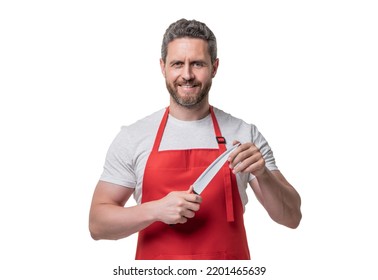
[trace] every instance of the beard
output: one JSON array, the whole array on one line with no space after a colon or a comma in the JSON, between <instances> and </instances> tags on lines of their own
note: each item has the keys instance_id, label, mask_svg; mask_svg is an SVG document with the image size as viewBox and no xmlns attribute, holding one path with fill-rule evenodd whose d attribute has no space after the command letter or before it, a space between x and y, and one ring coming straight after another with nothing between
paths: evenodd
<instances>
[{"instance_id":1,"label":"beard","mask_svg":"<svg viewBox=\"0 0 378 280\"><path fill-rule=\"evenodd\" d=\"M186 93L182 96L179 95L177 88L180 85L174 81L173 85L167 82L166 80L166 86L168 91L175 102L179 105L187 108L191 108L195 107L199 104L207 97L211 87L212 83L211 79L209 82L204 85L204 86L198 94L194 94ZM185 84L199 86L202 85L195 82L189 82Z\"/></svg>"}]
</instances>

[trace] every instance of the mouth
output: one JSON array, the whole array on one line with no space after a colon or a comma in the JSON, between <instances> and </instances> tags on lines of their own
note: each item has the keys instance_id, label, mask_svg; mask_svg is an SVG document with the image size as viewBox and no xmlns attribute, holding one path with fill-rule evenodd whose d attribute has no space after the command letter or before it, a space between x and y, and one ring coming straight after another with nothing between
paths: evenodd
<instances>
[{"instance_id":1,"label":"mouth","mask_svg":"<svg viewBox=\"0 0 378 280\"><path fill-rule=\"evenodd\" d=\"M179 84L180 87L187 88L193 88L199 86L196 84Z\"/></svg>"},{"instance_id":2,"label":"mouth","mask_svg":"<svg viewBox=\"0 0 378 280\"><path fill-rule=\"evenodd\" d=\"M198 85L194 84L181 84L183 85L179 85L179 89L180 88L182 93L185 94L193 94L198 91L197 90Z\"/></svg>"},{"instance_id":3,"label":"mouth","mask_svg":"<svg viewBox=\"0 0 378 280\"><path fill-rule=\"evenodd\" d=\"M189 89L197 87L197 85L180 85L178 86L184 89Z\"/></svg>"},{"instance_id":4,"label":"mouth","mask_svg":"<svg viewBox=\"0 0 378 280\"><path fill-rule=\"evenodd\" d=\"M189 92L191 91L199 86L198 84L188 83L184 83L186 84L178 84L179 87L185 92Z\"/></svg>"}]
</instances>

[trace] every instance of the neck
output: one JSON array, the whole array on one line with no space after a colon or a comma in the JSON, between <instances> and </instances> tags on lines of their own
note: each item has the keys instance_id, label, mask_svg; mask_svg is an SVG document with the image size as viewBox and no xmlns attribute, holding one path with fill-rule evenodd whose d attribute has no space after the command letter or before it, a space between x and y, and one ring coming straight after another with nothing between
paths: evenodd
<instances>
[{"instance_id":1,"label":"neck","mask_svg":"<svg viewBox=\"0 0 378 280\"><path fill-rule=\"evenodd\" d=\"M210 106L207 100L203 100L201 103L189 108L178 104L171 98L170 102L169 111L172 116L177 119L185 121L193 121L202 119L206 117L209 113L209 108Z\"/></svg>"}]
</instances>

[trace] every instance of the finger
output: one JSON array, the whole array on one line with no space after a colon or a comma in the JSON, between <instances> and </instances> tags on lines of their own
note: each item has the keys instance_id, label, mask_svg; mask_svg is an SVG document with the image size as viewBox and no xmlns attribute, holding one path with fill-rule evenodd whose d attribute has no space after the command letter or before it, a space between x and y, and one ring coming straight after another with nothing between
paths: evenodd
<instances>
[{"instance_id":1,"label":"finger","mask_svg":"<svg viewBox=\"0 0 378 280\"><path fill-rule=\"evenodd\" d=\"M264 170L265 166L265 160L262 158L258 158L257 160L253 161L251 161L251 163L243 165L244 166L239 166L232 171L235 173L241 172L246 173L251 173L256 176L260 175L260 173Z\"/></svg>"},{"instance_id":2,"label":"finger","mask_svg":"<svg viewBox=\"0 0 378 280\"><path fill-rule=\"evenodd\" d=\"M183 212L182 217L188 218L186 219L193 218L195 215L195 211L187 210Z\"/></svg>"},{"instance_id":3,"label":"finger","mask_svg":"<svg viewBox=\"0 0 378 280\"><path fill-rule=\"evenodd\" d=\"M178 210L179 210L178 214L185 217L190 218L194 217L194 212L197 212L200 208L200 203L194 202L186 202L186 203L179 207Z\"/></svg>"},{"instance_id":4,"label":"finger","mask_svg":"<svg viewBox=\"0 0 378 280\"><path fill-rule=\"evenodd\" d=\"M250 148L243 150L239 152L234 159L234 162L233 162L235 165L238 164L251 157L254 155L254 149L250 147Z\"/></svg>"},{"instance_id":5,"label":"finger","mask_svg":"<svg viewBox=\"0 0 378 280\"><path fill-rule=\"evenodd\" d=\"M186 196L186 200L190 202L200 203L202 202L202 198L198 195L194 193L192 184L186 192L188 194L190 194L190 196Z\"/></svg>"},{"instance_id":6,"label":"finger","mask_svg":"<svg viewBox=\"0 0 378 280\"><path fill-rule=\"evenodd\" d=\"M194 211L198 211L200 203L202 202L202 198L200 196L193 194L182 193L183 196L179 197L175 200L171 206L176 210L176 213L181 215L185 210L189 209Z\"/></svg>"},{"instance_id":7,"label":"finger","mask_svg":"<svg viewBox=\"0 0 378 280\"><path fill-rule=\"evenodd\" d=\"M169 218L169 222L165 222L168 224L171 226L172 226L175 224L182 224L187 222L189 218L191 218L195 216L194 212L189 210L183 211L183 210L181 211L176 213L176 214Z\"/></svg>"},{"instance_id":8,"label":"finger","mask_svg":"<svg viewBox=\"0 0 378 280\"><path fill-rule=\"evenodd\" d=\"M235 167L246 159L252 156L254 152L254 147L252 143L247 143L240 146L240 151L239 148L235 150L236 154L232 156L230 163L230 167L231 169L235 168Z\"/></svg>"},{"instance_id":9,"label":"finger","mask_svg":"<svg viewBox=\"0 0 378 280\"><path fill-rule=\"evenodd\" d=\"M243 145L241 145L237 148L229 155L228 160L231 164L234 160L234 159L238 154L242 148L240 147ZM237 140L233 140L233 145L239 144L241 143Z\"/></svg>"},{"instance_id":10,"label":"finger","mask_svg":"<svg viewBox=\"0 0 378 280\"><path fill-rule=\"evenodd\" d=\"M235 158L235 164L233 170L234 173L242 172L251 165L259 160L262 157L258 154L253 154L249 152L246 152L246 153L239 155Z\"/></svg>"},{"instance_id":11,"label":"finger","mask_svg":"<svg viewBox=\"0 0 378 280\"><path fill-rule=\"evenodd\" d=\"M183 224L187 222L189 220L185 217L181 217L177 222L178 223Z\"/></svg>"},{"instance_id":12,"label":"finger","mask_svg":"<svg viewBox=\"0 0 378 280\"><path fill-rule=\"evenodd\" d=\"M244 170L243 172L249 172L256 176L257 177L263 174L264 171L266 170L265 163L264 159L260 159L260 160L254 163Z\"/></svg>"},{"instance_id":13,"label":"finger","mask_svg":"<svg viewBox=\"0 0 378 280\"><path fill-rule=\"evenodd\" d=\"M197 211L200 209L200 203L189 203L186 207L186 209L184 210Z\"/></svg>"}]
</instances>

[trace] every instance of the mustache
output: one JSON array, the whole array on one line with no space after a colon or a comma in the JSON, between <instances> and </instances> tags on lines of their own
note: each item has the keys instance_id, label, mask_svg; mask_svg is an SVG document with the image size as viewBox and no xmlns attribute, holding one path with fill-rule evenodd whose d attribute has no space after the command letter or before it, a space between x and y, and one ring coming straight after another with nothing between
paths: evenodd
<instances>
[{"instance_id":1,"label":"mustache","mask_svg":"<svg viewBox=\"0 0 378 280\"><path fill-rule=\"evenodd\" d=\"M188 80L186 81L180 81L175 83L176 85L181 86L197 86L201 84L197 81L193 80Z\"/></svg>"}]
</instances>

